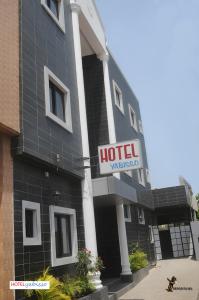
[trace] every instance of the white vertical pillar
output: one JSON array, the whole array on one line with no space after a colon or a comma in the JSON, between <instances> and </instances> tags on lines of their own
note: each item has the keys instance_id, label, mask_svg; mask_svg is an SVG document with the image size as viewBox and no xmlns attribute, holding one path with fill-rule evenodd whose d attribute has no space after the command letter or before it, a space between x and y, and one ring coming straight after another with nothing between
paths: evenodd
<instances>
[{"instance_id":1,"label":"white vertical pillar","mask_svg":"<svg viewBox=\"0 0 199 300\"><path fill-rule=\"evenodd\" d=\"M105 53L97 57L103 62L104 82L105 94L106 98L107 116L108 123L109 141L111 143L115 143L116 141L115 127L113 111L112 100L110 84L109 71L108 65L109 55L108 53Z\"/></svg>"},{"instance_id":2,"label":"white vertical pillar","mask_svg":"<svg viewBox=\"0 0 199 300\"><path fill-rule=\"evenodd\" d=\"M116 207L117 218L118 230L119 239L120 249L121 263L122 271L121 276L123 277L128 276L128 277L132 276L132 272L131 272L128 254L128 248L127 241L126 228L124 216L124 213L123 204L117 204Z\"/></svg>"},{"instance_id":3,"label":"white vertical pillar","mask_svg":"<svg viewBox=\"0 0 199 300\"><path fill-rule=\"evenodd\" d=\"M113 110L112 99L110 83L109 70L108 62L109 58L109 54L106 52L105 52L101 55L97 57L102 61L103 65L104 79L104 83L106 102L107 117L108 125L109 141L112 145L112 143L116 143L116 137L115 126ZM120 179L120 173L114 173L113 175L119 179Z\"/></svg>"},{"instance_id":4,"label":"white vertical pillar","mask_svg":"<svg viewBox=\"0 0 199 300\"><path fill-rule=\"evenodd\" d=\"M75 58L76 68L77 86L79 103L79 108L81 131L82 141L83 157L90 157L89 148L88 133L87 124L86 107L85 98L84 83L82 62L81 45L80 37L79 20L80 6L75 2L71 2L72 18L73 31L74 45ZM83 212L84 221L85 237L85 241L86 247L91 251L92 255L97 256L97 251L96 234L94 213L93 196L92 190L91 169L84 169L84 175L85 177L82 181L82 190ZM84 164L86 167L86 162Z\"/></svg>"}]
</instances>

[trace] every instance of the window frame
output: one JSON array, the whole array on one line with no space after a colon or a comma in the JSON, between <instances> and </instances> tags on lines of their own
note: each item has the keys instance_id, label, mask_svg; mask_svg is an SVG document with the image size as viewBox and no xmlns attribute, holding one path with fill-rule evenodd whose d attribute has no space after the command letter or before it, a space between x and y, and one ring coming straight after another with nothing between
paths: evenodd
<instances>
[{"instance_id":1,"label":"window frame","mask_svg":"<svg viewBox=\"0 0 199 300\"><path fill-rule=\"evenodd\" d=\"M64 34L65 32L65 22L64 5L64 0L56 0L59 2L58 5L58 18L48 6L46 2L46 0L41 0L41 4L47 12L48 14L54 21Z\"/></svg>"},{"instance_id":2,"label":"window frame","mask_svg":"<svg viewBox=\"0 0 199 300\"><path fill-rule=\"evenodd\" d=\"M151 244L154 244L154 236L153 229L152 225L149 225L149 229L150 241Z\"/></svg>"},{"instance_id":3,"label":"window frame","mask_svg":"<svg viewBox=\"0 0 199 300\"><path fill-rule=\"evenodd\" d=\"M138 129L137 116L135 111L131 105L129 104L128 103L129 111L129 115L131 127L134 128L134 129L137 133ZM132 119L132 115L130 114L133 112L135 120L135 125Z\"/></svg>"},{"instance_id":4,"label":"window frame","mask_svg":"<svg viewBox=\"0 0 199 300\"><path fill-rule=\"evenodd\" d=\"M132 221L131 214L131 208L130 204L123 204L123 209L124 211L124 206L128 207L127 208L127 213L128 217L126 218L124 213L124 218L125 222L131 222Z\"/></svg>"},{"instance_id":5,"label":"window frame","mask_svg":"<svg viewBox=\"0 0 199 300\"><path fill-rule=\"evenodd\" d=\"M46 116L50 118L52 120L71 133L73 132L72 127L71 103L70 100L70 91L56 75L46 66L44 66L44 82L45 96L45 100ZM51 112L50 103L50 81L59 90L64 94L64 107L65 111L64 113L65 117L65 121L64 121Z\"/></svg>"},{"instance_id":6,"label":"window frame","mask_svg":"<svg viewBox=\"0 0 199 300\"><path fill-rule=\"evenodd\" d=\"M50 226L51 238L51 263L52 267L58 266L75 263L78 261L77 258L78 249L77 234L76 213L75 209L51 205L50 207L49 205ZM71 248L72 254L73 255L64 257L58 258L56 256L56 250L55 229L55 215L58 215L56 214L65 215L69 215L70 217L70 224L71 234L70 232L71 240Z\"/></svg>"},{"instance_id":7,"label":"window frame","mask_svg":"<svg viewBox=\"0 0 199 300\"><path fill-rule=\"evenodd\" d=\"M139 133L140 132L142 134L144 134L143 129L142 121L140 120L138 120Z\"/></svg>"},{"instance_id":8,"label":"window frame","mask_svg":"<svg viewBox=\"0 0 199 300\"><path fill-rule=\"evenodd\" d=\"M124 114L124 110L123 99L122 92L115 80L113 80L113 86L114 100L115 104L122 114ZM120 105L118 104L116 92L117 91L120 97Z\"/></svg>"},{"instance_id":9,"label":"window frame","mask_svg":"<svg viewBox=\"0 0 199 300\"><path fill-rule=\"evenodd\" d=\"M137 171L138 180L139 184L140 184L144 186L146 185L144 174L144 168L138 168ZM141 171L141 177L140 175L139 171L140 173Z\"/></svg>"},{"instance_id":10,"label":"window frame","mask_svg":"<svg viewBox=\"0 0 199 300\"><path fill-rule=\"evenodd\" d=\"M149 184L151 184L150 172L149 169L146 169L146 179Z\"/></svg>"},{"instance_id":11,"label":"window frame","mask_svg":"<svg viewBox=\"0 0 199 300\"><path fill-rule=\"evenodd\" d=\"M145 218L144 209L140 207L137 207L138 224L139 223L141 225L145 225ZM141 211L141 215L140 214ZM141 218L139 217L141 216Z\"/></svg>"},{"instance_id":12,"label":"window frame","mask_svg":"<svg viewBox=\"0 0 199 300\"><path fill-rule=\"evenodd\" d=\"M22 200L22 218L23 236L23 245L25 246L29 246L40 245L42 244L41 237L41 222L40 207L40 203L27 201L26 200ZM33 237L27 237L26 234L26 220L25 211L27 210L31 210L35 211L36 215L36 222L33 217L33 229L36 233L37 231L37 235Z\"/></svg>"}]
</instances>

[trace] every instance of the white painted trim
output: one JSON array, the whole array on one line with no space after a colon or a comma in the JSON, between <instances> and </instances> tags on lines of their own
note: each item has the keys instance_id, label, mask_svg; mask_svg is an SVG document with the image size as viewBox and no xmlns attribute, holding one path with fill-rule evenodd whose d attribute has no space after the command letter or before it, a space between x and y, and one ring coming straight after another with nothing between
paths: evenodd
<instances>
[{"instance_id":1,"label":"white painted trim","mask_svg":"<svg viewBox=\"0 0 199 300\"><path fill-rule=\"evenodd\" d=\"M144 209L139 207L137 207L138 222L139 224L144 225L145 225L145 218Z\"/></svg>"},{"instance_id":2,"label":"white painted trim","mask_svg":"<svg viewBox=\"0 0 199 300\"><path fill-rule=\"evenodd\" d=\"M142 121L140 119L138 122L139 132L143 134L144 134L143 129Z\"/></svg>"},{"instance_id":3,"label":"white painted trim","mask_svg":"<svg viewBox=\"0 0 199 300\"><path fill-rule=\"evenodd\" d=\"M111 91L111 87L109 73L109 67L108 65L109 55L108 53L104 53L97 57L102 61L103 65L104 81L105 94L106 100L107 119L108 121L108 126L109 140L110 144L112 144L116 143L116 136L115 125L113 109L112 96ZM114 176L119 179L120 179L120 173L114 173L113 176Z\"/></svg>"},{"instance_id":4,"label":"white painted trim","mask_svg":"<svg viewBox=\"0 0 199 300\"><path fill-rule=\"evenodd\" d=\"M44 80L45 98L46 116L48 117L61 126L72 133L72 117L71 112L70 95L70 91L56 75L50 70L49 70L47 66L44 66ZM56 86L64 93L65 109L65 118L66 122L65 122L60 119L50 111L50 102L49 83L50 81Z\"/></svg>"},{"instance_id":5,"label":"white painted trim","mask_svg":"<svg viewBox=\"0 0 199 300\"><path fill-rule=\"evenodd\" d=\"M75 63L76 71L77 89L79 105L80 125L81 129L82 147L82 152L83 157L90 157L87 122L86 108L85 93L84 86L83 69L82 65L81 42L80 37L79 18L78 14L79 14L81 10L79 5L76 3L71 3L72 17L73 37L74 45ZM84 170L84 178L81 183L82 187L82 196L83 216L84 220L85 240L86 248L90 250L93 256L97 256L97 247L96 234L95 221L93 199L92 182L91 175L91 171L89 167ZM89 163L86 159L84 162L84 166L89 166Z\"/></svg>"},{"instance_id":6,"label":"white painted trim","mask_svg":"<svg viewBox=\"0 0 199 300\"><path fill-rule=\"evenodd\" d=\"M126 227L124 217L124 213L123 204L119 204L117 205L116 206L117 220L118 230L119 244L120 248L121 266L122 270L121 275L131 275L132 273L130 267L128 252L128 245L127 240Z\"/></svg>"},{"instance_id":7,"label":"white painted trim","mask_svg":"<svg viewBox=\"0 0 199 300\"><path fill-rule=\"evenodd\" d=\"M131 105L129 104L128 103L129 111L129 115L131 127L132 127L136 130L134 131L138 131L137 120L136 112L135 111ZM134 115L135 123L133 122L131 114L132 112Z\"/></svg>"},{"instance_id":8,"label":"white painted trim","mask_svg":"<svg viewBox=\"0 0 199 300\"><path fill-rule=\"evenodd\" d=\"M78 245L77 242L77 234L76 215L76 211L73 209L51 205L49 208L50 223L51 241L51 263L53 267L77 262ZM54 217L55 213L57 214L68 215L70 216L71 234L72 256L68 257L58 258L56 256L56 252L55 231L55 224Z\"/></svg>"},{"instance_id":9,"label":"white painted trim","mask_svg":"<svg viewBox=\"0 0 199 300\"><path fill-rule=\"evenodd\" d=\"M150 243L153 244L154 242L154 235L152 225L149 225L150 237Z\"/></svg>"},{"instance_id":10,"label":"white painted trim","mask_svg":"<svg viewBox=\"0 0 199 300\"><path fill-rule=\"evenodd\" d=\"M23 245L25 246L40 245L42 244L41 239L41 227L40 208L40 204L38 203L22 200L22 214L23 232ZM34 237L30 238L31 237L26 237L26 225L25 210L27 209L32 210L34 211L33 228L34 233Z\"/></svg>"},{"instance_id":11,"label":"white painted trim","mask_svg":"<svg viewBox=\"0 0 199 300\"><path fill-rule=\"evenodd\" d=\"M127 208L127 213L128 217L126 219L125 215L124 217L125 222L131 222L132 221L131 216L131 206L128 204L123 204L123 209L125 205Z\"/></svg>"},{"instance_id":12,"label":"white painted trim","mask_svg":"<svg viewBox=\"0 0 199 300\"><path fill-rule=\"evenodd\" d=\"M146 176L147 182L151 184L150 174L149 169L146 169Z\"/></svg>"},{"instance_id":13,"label":"white painted trim","mask_svg":"<svg viewBox=\"0 0 199 300\"><path fill-rule=\"evenodd\" d=\"M131 178L133 177L132 170L126 170L128 171L124 171L124 175L125 174Z\"/></svg>"},{"instance_id":14,"label":"white painted trim","mask_svg":"<svg viewBox=\"0 0 199 300\"><path fill-rule=\"evenodd\" d=\"M134 97L138 104L139 106L139 102L133 90L133 89L129 83L129 82L126 77L124 73L121 68L117 62L117 61L114 56L111 50L109 49L106 50L110 53L110 54L112 58L114 61L114 62L119 70L123 78L131 91Z\"/></svg>"},{"instance_id":15,"label":"white painted trim","mask_svg":"<svg viewBox=\"0 0 199 300\"><path fill-rule=\"evenodd\" d=\"M58 19L55 15L50 9L47 5L46 2L46 0L41 0L41 4L45 9L49 15L55 22L64 34L65 32L65 24L64 7L64 0L60 0L57 2L59 2L58 6L59 4L59 15Z\"/></svg>"},{"instance_id":16,"label":"white painted trim","mask_svg":"<svg viewBox=\"0 0 199 300\"><path fill-rule=\"evenodd\" d=\"M139 185L140 184L144 186L145 186L144 169L143 168L139 168L138 170L137 168L137 173Z\"/></svg>"},{"instance_id":17,"label":"white painted trim","mask_svg":"<svg viewBox=\"0 0 199 300\"><path fill-rule=\"evenodd\" d=\"M113 82L113 88L114 98L115 104L117 107L122 113L123 115L124 113L123 101L122 92L115 80L111 81ZM121 102L120 106L117 101L116 91L119 93L120 97L120 104Z\"/></svg>"}]
</instances>

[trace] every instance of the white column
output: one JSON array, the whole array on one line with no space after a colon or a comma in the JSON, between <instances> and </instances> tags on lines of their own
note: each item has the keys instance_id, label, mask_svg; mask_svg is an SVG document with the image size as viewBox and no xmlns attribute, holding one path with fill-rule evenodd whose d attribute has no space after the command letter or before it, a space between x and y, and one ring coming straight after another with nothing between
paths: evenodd
<instances>
[{"instance_id":1,"label":"white column","mask_svg":"<svg viewBox=\"0 0 199 300\"><path fill-rule=\"evenodd\" d=\"M124 213L123 204L117 204L116 207L117 218L118 230L119 239L120 249L121 263L122 271L121 276L127 276L132 275L132 273L130 269L130 265L128 255L128 248L127 241L126 228L125 224Z\"/></svg>"},{"instance_id":2,"label":"white column","mask_svg":"<svg viewBox=\"0 0 199 300\"><path fill-rule=\"evenodd\" d=\"M77 3L73 2L71 3L72 17L73 32L75 57L76 69L77 85L79 104L79 109L81 130L82 142L83 153L83 157L90 157L89 148L88 133L87 124L86 107L84 85L83 72L82 61L81 46L79 24L79 19L80 7ZM84 222L85 236L85 240L86 248L91 251L92 255L97 256L97 249L96 234L94 212L93 197L92 188L91 169L85 169L84 174L85 178L82 181L82 190L83 212ZM84 166L88 165L88 162L85 161Z\"/></svg>"},{"instance_id":3,"label":"white column","mask_svg":"<svg viewBox=\"0 0 199 300\"><path fill-rule=\"evenodd\" d=\"M111 90L110 86L109 69L108 65L109 55L108 53L105 53L97 57L102 61L103 64L104 80L105 95L106 97L107 115L108 125L109 138L109 142L111 143L115 143L116 141L115 127L113 111L112 102Z\"/></svg>"},{"instance_id":4,"label":"white column","mask_svg":"<svg viewBox=\"0 0 199 300\"><path fill-rule=\"evenodd\" d=\"M108 52L104 52L104 53L98 56L98 58L102 61L103 65L104 79L104 83L106 102L107 117L108 125L109 141L112 145L112 143L116 143L116 137L115 126L113 110L112 99L110 83L109 70L108 62L109 58L109 56ZM113 175L119 179L120 179L120 173L114 173Z\"/></svg>"}]
</instances>

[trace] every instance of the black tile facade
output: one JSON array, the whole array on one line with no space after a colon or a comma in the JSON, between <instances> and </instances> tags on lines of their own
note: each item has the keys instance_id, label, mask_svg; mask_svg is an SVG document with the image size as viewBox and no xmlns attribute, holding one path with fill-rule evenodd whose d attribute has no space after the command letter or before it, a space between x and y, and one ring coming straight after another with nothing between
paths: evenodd
<instances>
[{"instance_id":1,"label":"black tile facade","mask_svg":"<svg viewBox=\"0 0 199 300\"><path fill-rule=\"evenodd\" d=\"M89 141L92 169L92 178L99 177L97 145L109 144L107 114L104 86L103 69L102 63L94 55L83 57L84 80L85 86L88 132L89 134ZM103 207L101 208L95 208L95 214L98 248L99 254L102 255L109 268L103 272L103 276L118 276L121 271L118 239L117 224L115 212L115 207ZM145 168L147 168L147 161L143 134L135 131L130 125L128 102L130 103L136 112L139 120L141 120L139 106L137 100L125 80L114 60L110 56L109 66L111 85L113 79L117 82L122 91L125 113L125 117L114 104L114 96L112 91L113 107L115 122L117 141L123 141L135 138L139 138L143 147L144 163ZM154 261L154 250L153 246L148 239L149 237L149 219L146 217L146 225L139 225L135 207L132 207L132 222L126 223L127 235L129 246L133 243L138 243L141 248L146 252L149 260ZM121 173L121 179L136 189L139 203L144 207L153 208L153 200L152 195L149 189L150 185L146 188L138 183L137 173L135 170L133 178ZM111 227L111 232L106 229ZM151 214L148 209L147 214ZM109 245L114 248L111 250Z\"/></svg>"},{"instance_id":2,"label":"black tile facade","mask_svg":"<svg viewBox=\"0 0 199 300\"><path fill-rule=\"evenodd\" d=\"M132 90L118 66L113 57L110 54L109 65L110 82L112 97L112 101L114 117L116 134L116 140L119 142L135 139L140 139L141 143L143 162L143 166L146 170L148 167L147 158L144 138L143 134L136 130L131 126L129 114L129 103L136 113L137 123L140 119L141 122L141 117L139 105L138 101L135 96ZM122 93L123 105L124 109L124 113L121 112L119 108L115 105L114 90L113 81L115 81ZM136 184L137 180L137 176L135 173L134 179L129 178L126 174L121 174L121 179L125 181L128 184L135 186L136 190L138 188L144 190L141 185ZM150 184L145 185L149 190ZM146 177L145 173L145 182L147 182Z\"/></svg>"},{"instance_id":3,"label":"black tile facade","mask_svg":"<svg viewBox=\"0 0 199 300\"><path fill-rule=\"evenodd\" d=\"M105 267L102 273L103 278L112 277L119 277L121 272L121 265L120 252L117 225L116 208L114 205L109 207L95 207L95 211L96 233L97 239L98 254L103 260Z\"/></svg>"},{"instance_id":4,"label":"black tile facade","mask_svg":"<svg viewBox=\"0 0 199 300\"><path fill-rule=\"evenodd\" d=\"M155 261L154 244L150 242L149 227L149 225L153 225L154 223L154 217L151 211L147 209L144 209L145 223L146 224L139 224L138 220L137 207L138 206L132 205L131 206L131 222L126 222L126 228L128 240L129 252L132 248L132 246L138 245L147 255L148 260L151 262Z\"/></svg>"},{"instance_id":5,"label":"black tile facade","mask_svg":"<svg viewBox=\"0 0 199 300\"><path fill-rule=\"evenodd\" d=\"M156 189L152 190L152 194L154 199L154 204L155 208L167 207L171 206L184 205L184 206L188 205L186 191L184 186L178 186L174 187L169 187L160 189Z\"/></svg>"},{"instance_id":6,"label":"black tile facade","mask_svg":"<svg viewBox=\"0 0 199 300\"><path fill-rule=\"evenodd\" d=\"M105 94L104 85L104 81L103 66L101 60L97 59L96 55L92 55L83 57L83 63L84 79L86 102L87 120L88 130L89 144L92 169L91 167L92 178L99 177L98 157L98 145L103 145L109 143L107 115Z\"/></svg>"},{"instance_id":7,"label":"black tile facade","mask_svg":"<svg viewBox=\"0 0 199 300\"><path fill-rule=\"evenodd\" d=\"M162 208L157 208L155 211L156 216L158 225L164 224L179 223L184 222L188 222L188 223L192 220L191 215L191 210L189 207L185 206L181 205L183 206L176 205L178 206L174 206L170 207L169 206Z\"/></svg>"},{"instance_id":8,"label":"black tile facade","mask_svg":"<svg viewBox=\"0 0 199 300\"><path fill-rule=\"evenodd\" d=\"M47 169L40 164L25 163L20 160L15 159L14 164L14 201L15 219L14 223L15 235L15 275L16 280L24 280L33 279L38 275L46 268L51 265L51 251L49 215L49 206L54 205L76 209L77 221L78 247L80 249L85 247L84 236L84 231L82 209L81 186L81 181L71 176L70 177L62 174L60 170L55 171L51 169ZM22 220L22 200L30 201L40 203L41 215L41 223L42 245L36 246L24 246L23 243ZM61 276L65 273L69 273L73 272L74 264L51 268L52 272ZM16 299L22 299L21 297L22 293L18 292L16 294ZM55 191L60 191L60 196L55 196ZM45 177L45 172L49 171L49 177Z\"/></svg>"},{"instance_id":9,"label":"black tile facade","mask_svg":"<svg viewBox=\"0 0 199 300\"><path fill-rule=\"evenodd\" d=\"M81 138L76 78L71 15L69 0L64 1L64 8L66 33L63 33L41 4L41 0L21 0L21 25L20 29L21 41L21 54L20 58L21 64L21 134L18 139L13 142L13 151L18 154L25 153L53 165L58 166L63 169L78 176L83 176L79 158L82 157ZM44 66L46 66L70 89L72 120L73 134L66 130L52 120L46 117L45 107L44 86ZM57 163L57 154L60 154L60 161Z\"/></svg>"}]
</instances>

